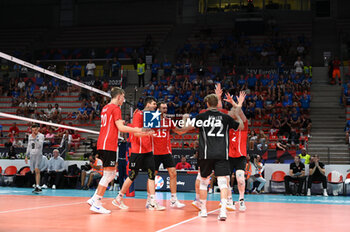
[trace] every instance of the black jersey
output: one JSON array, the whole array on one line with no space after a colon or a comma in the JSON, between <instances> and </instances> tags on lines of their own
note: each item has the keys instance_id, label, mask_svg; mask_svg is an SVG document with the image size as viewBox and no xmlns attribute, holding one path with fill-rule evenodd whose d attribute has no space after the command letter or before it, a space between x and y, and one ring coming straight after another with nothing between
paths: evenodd
<instances>
[{"instance_id":1,"label":"black jersey","mask_svg":"<svg viewBox=\"0 0 350 232\"><path fill-rule=\"evenodd\" d=\"M212 109L205 112L196 116L195 126L199 129L199 159L221 159L228 160L229 138L229 129L237 130L240 124L233 119L233 118L226 114L220 112L216 109Z\"/></svg>"}]
</instances>

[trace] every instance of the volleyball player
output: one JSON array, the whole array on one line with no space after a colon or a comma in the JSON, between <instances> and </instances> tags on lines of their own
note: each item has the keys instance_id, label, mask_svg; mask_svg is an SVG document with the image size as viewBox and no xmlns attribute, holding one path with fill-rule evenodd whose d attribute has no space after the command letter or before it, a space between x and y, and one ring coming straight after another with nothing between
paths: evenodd
<instances>
[{"instance_id":1,"label":"volleyball player","mask_svg":"<svg viewBox=\"0 0 350 232\"><path fill-rule=\"evenodd\" d=\"M229 134L228 133L229 129L243 129L243 122L237 114L237 111L233 112L237 115L238 122L231 117L218 111L217 107L218 105L218 98L215 94L211 94L205 97L205 101L208 107L207 111L196 116L195 127L199 128L199 150L200 164L199 162L201 176L200 183L200 203L201 210L199 214L202 218L207 216L206 202L207 196L207 187L209 183L209 177L214 169L221 195L221 207L218 219L223 221L227 219L226 211L228 188L228 180L230 173L230 166L228 158ZM237 108L242 107L239 104Z\"/></svg>"},{"instance_id":2,"label":"volleyball player","mask_svg":"<svg viewBox=\"0 0 350 232\"><path fill-rule=\"evenodd\" d=\"M99 213L105 214L109 214L111 211L104 208L101 201L107 187L112 180L114 180L116 173L118 142L119 132L139 133L140 136L147 136L154 131L146 131L141 128L135 128L129 127L124 125L124 121L122 119L121 111L120 107L123 103L125 99L124 97L125 91L118 87L114 87L111 91L111 102L104 107L101 112L101 125L100 132L97 143L97 152L100 158L103 162L103 175L100 181L95 193L92 198L87 201L88 204L91 205L90 210Z\"/></svg>"},{"instance_id":3,"label":"volleyball player","mask_svg":"<svg viewBox=\"0 0 350 232\"><path fill-rule=\"evenodd\" d=\"M171 193L170 206L172 207L181 208L185 206L185 204L179 202L176 195L177 189L177 174L175 166L175 162L172 155L170 132L171 130L176 133L181 135L185 133L189 130L185 128L177 128L171 119L166 117L167 111L167 104L164 102L159 102L158 105L158 109L161 114L161 127L156 129L155 130L155 134L153 138L154 146L154 150L155 170L158 171L160 164L163 164L163 167L167 169L169 174L170 180L170 189Z\"/></svg>"},{"instance_id":4,"label":"volleyball player","mask_svg":"<svg viewBox=\"0 0 350 232\"><path fill-rule=\"evenodd\" d=\"M165 210L164 206L159 205L155 198L155 165L153 153L153 135L146 136L137 138L138 134L133 134L131 141L131 155L129 161L129 167L131 171L128 178L125 181L119 193L116 197L112 202L112 204L121 209L129 209L123 202L123 198L129 188L137 176L140 169L146 170L148 174L148 179L149 197L149 201L148 210ZM136 110L133 117L133 127L143 127L143 111ZM154 111L157 106L155 97L146 97L144 101L146 105L144 111Z\"/></svg>"},{"instance_id":5,"label":"volleyball player","mask_svg":"<svg viewBox=\"0 0 350 232\"><path fill-rule=\"evenodd\" d=\"M229 156L231 176L235 170L235 176L237 180L239 193L239 210L245 212L246 208L244 200L245 184L245 173L247 150L248 124L248 121L241 108L240 107L236 107L237 105L229 94L227 92L225 101L226 101L233 105L237 113L242 120L245 127L241 130L236 131L234 130L229 130ZM232 200L232 190L230 190L228 194L228 210L235 210L235 206ZM244 91L241 91L238 100L240 105L242 104L245 98L246 94ZM233 119L237 120L236 114L233 114Z\"/></svg>"},{"instance_id":6,"label":"volleyball player","mask_svg":"<svg viewBox=\"0 0 350 232\"><path fill-rule=\"evenodd\" d=\"M42 153L43 145L45 138L43 134L39 133L39 128L37 124L33 124L31 127L32 132L28 137L28 144L26 152L25 162L27 165L28 161L28 156L30 156L30 168L33 174L35 171L35 179L36 185L33 191L33 193L41 193L42 191L40 185L40 170L39 168L41 163L42 157Z\"/></svg>"}]
</instances>

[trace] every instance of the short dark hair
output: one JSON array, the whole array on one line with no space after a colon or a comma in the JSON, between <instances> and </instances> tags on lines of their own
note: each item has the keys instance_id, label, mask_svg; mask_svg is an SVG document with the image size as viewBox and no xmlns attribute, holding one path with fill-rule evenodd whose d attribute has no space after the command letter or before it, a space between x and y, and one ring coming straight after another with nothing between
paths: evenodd
<instances>
[{"instance_id":1,"label":"short dark hair","mask_svg":"<svg viewBox=\"0 0 350 232\"><path fill-rule=\"evenodd\" d=\"M157 108L160 108L161 104L166 104L167 106L167 103L163 101L157 103Z\"/></svg>"},{"instance_id":2,"label":"short dark hair","mask_svg":"<svg viewBox=\"0 0 350 232\"><path fill-rule=\"evenodd\" d=\"M151 96L147 96L144 101L144 105L148 105L147 104L152 102L155 101L156 103L156 99L155 98Z\"/></svg>"},{"instance_id":3,"label":"short dark hair","mask_svg":"<svg viewBox=\"0 0 350 232\"><path fill-rule=\"evenodd\" d=\"M125 94L125 91L119 87L113 87L111 90L110 94L112 99L119 95Z\"/></svg>"},{"instance_id":4,"label":"short dark hair","mask_svg":"<svg viewBox=\"0 0 350 232\"><path fill-rule=\"evenodd\" d=\"M32 124L31 128L38 128L39 126L39 125L35 123L33 124Z\"/></svg>"}]
</instances>

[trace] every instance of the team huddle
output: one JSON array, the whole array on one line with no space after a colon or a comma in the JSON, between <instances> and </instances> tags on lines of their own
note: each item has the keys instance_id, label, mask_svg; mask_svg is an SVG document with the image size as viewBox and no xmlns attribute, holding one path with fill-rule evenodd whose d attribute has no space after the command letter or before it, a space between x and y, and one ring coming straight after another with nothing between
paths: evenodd
<instances>
[{"instance_id":1,"label":"team huddle","mask_svg":"<svg viewBox=\"0 0 350 232\"><path fill-rule=\"evenodd\" d=\"M228 93L225 100L233 106L230 111L222 109L221 97L222 91L218 84L214 94L207 95L204 100L208 108L202 111L196 116L194 124L188 123L181 128L176 127L167 116L167 104L163 102L157 103L155 98L146 96L144 111L153 111L159 109L161 121L161 128L143 128L143 111L137 109L134 113L132 125L128 126L124 125L120 108L124 101L124 91L120 88L116 87L111 90L111 102L101 110L101 127L97 145L98 154L103 163L104 170L103 175L94 194L87 202L90 206L90 210L98 213L107 214L112 212L104 208L101 201L108 185L116 177L116 160L118 160L118 142L119 132L130 133L131 148L129 162L129 175L112 204L117 207L124 210L129 208L123 203L123 198L138 174L139 170L144 170L148 173L147 190L148 196L145 207L150 210L165 210L164 206L160 205L155 198L155 177L161 164L169 171L171 196L170 207L182 208L186 205L178 201L176 194L176 172L174 160L172 156L170 131L181 135L194 129L199 129L198 167L199 171L196 182L196 200L191 204L198 209L201 217L207 217L206 203L208 186L212 174L216 176L221 195L220 210L218 219L224 221L227 217L226 210L235 210L230 183L231 176L234 172L237 180L239 193L239 210L244 211L246 208L244 202L245 180L244 172L246 165L246 143L248 128L248 123L241 108L245 98L245 93L241 92L237 99L237 104ZM182 119L186 121L188 114Z\"/></svg>"}]
</instances>

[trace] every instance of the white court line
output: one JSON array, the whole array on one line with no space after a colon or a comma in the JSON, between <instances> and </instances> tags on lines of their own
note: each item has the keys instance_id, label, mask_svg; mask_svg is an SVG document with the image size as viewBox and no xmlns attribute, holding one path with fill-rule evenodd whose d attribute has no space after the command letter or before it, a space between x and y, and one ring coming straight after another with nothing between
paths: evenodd
<instances>
[{"instance_id":1,"label":"white court line","mask_svg":"<svg viewBox=\"0 0 350 232\"><path fill-rule=\"evenodd\" d=\"M155 231L157 232L161 232L171 229L175 227L186 223L194 220L198 218L200 218L200 216L197 216L186 220L173 225L167 227L160 230ZM209 212L208 211L208 215L215 212L219 210L220 208Z\"/></svg>"},{"instance_id":2,"label":"white court line","mask_svg":"<svg viewBox=\"0 0 350 232\"><path fill-rule=\"evenodd\" d=\"M56 205L45 206L29 208L18 209L14 210L0 211L0 214L16 212L26 211L30 210L34 210L48 208L58 207L74 205L86 203L86 201L82 202L79 202L71 203Z\"/></svg>"}]
</instances>

